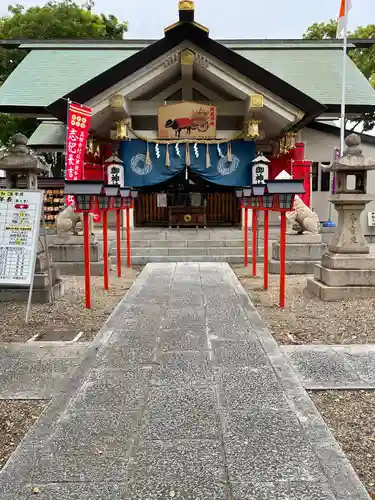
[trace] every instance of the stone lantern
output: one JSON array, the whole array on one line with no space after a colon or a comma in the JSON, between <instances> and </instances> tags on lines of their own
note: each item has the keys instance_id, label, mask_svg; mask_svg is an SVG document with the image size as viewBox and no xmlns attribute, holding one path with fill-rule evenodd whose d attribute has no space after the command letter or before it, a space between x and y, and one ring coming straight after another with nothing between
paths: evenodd
<instances>
[{"instance_id":1,"label":"stone lantern","mask_svg":"<svg viewBox=\"0 0 375 500\"><path fill-rule=\"evenodd\" d=\"M355 297L366 297L375 296L375 256L369 255L370 251L361 224L361 215L367 204L374 198L366 193L368 171L375 170L375 161L365 157L362 153L360 136L351 133L346 139L346 148L343 156L326 169L336 174L336 192L330 199L338 213L338 224L336 230L328 247L328 252L322 258L322 264L314 267L314 279L308 280L307 287L310 291L324 300L340 300Z\"/></svg>"},{"instance_id":2,"label":"stone lantern","mask_svg":"<svg viewBox=\"0 0 375 500\"><path fill-rule=\"evenodd\" d=\"M38 174L47 172L48 168L35 156L31 153L27 145L28 140L26 136L20 133L17 133L11 137L11 144L8 149L8 151L0 160L0 170L4 170L6 174L6 189L14 189L18 187L18 181L19 177L26 177L26 184L25 188L28 190L35 190L38 188L37 183L37 178Z\"/></svg>"}]
</instances>

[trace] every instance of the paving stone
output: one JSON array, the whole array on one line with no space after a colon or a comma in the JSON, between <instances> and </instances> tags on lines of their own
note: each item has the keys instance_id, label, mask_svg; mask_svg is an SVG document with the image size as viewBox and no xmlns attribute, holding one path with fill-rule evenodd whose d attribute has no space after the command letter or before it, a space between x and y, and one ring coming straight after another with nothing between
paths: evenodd
<instances>
[{"instance_id":1,"label":"paving stone","mask_svg":"<svg viewBox=\"0 0 375 500\"><path fill-rule=\"evenodd\" d=\"M140 434L142 438L159 440L182 439L220 439L219 417L216 410L214 389L191 386L177 387L174 385L166 385L162 387L154 387L149 390L148 409L145 413L141 423Z\"/></svg>"},{"instance_id":2,"label":"paving stone","mask_svg":"<svg viewBox=\"0 0 375 500\"><path fill-rule=\"evenodd\" d=\"M375 386L375 350L371 351L367 348L367 350L365 346L362 350L354 349L351 351L341 354L344 358L346 363L354 370L355 370L360 379L371 384Z\"/></svg>"},{"instance_id":3,"label":"paving stone","mask_svg":"<svg viewBox=\"0 0 375 500\"><path fill-rule=\"evenodd\" d=\"M164 484L179 482L190 484L190 488L194 491L199 491L199 488L209 490L215 484L224 484L226 479L225 470L225 461L220 442L213 440L176 440L172 441L141 441L134 449L129 467L129 482L143 488L147 491L152 491L149 485L155 484L155 480Z\"/></svg>"},{"instance_id":4,"label":"paving stone","mask_svg":"<svg viewBox=\"0 0 375 500\"><path fill-rule=\"evenodd\" d=\"M335 386L346 387L352 387L361 382L358 376L355 372L345 360L332 350L320 351L300 349L289 353L289 357L294 368L306 388L313 389Z\"/></svg>"},{"instance_id":5,"label":"paving stone","mask_svg":"<svg viewBox=\"0 0 375 500\"><path fill-rule=\"evenodd\" d=\"M261 367L268 367L269 363L264 352L259 345L259 343L254 340L250 341L239 342L227 340L217 340L213 339L211 342L215 362L219 365L226 366L238 366Z\"/></svg>"},{"instance_id":6,"label":"paving stone","mask_svg":"<svg viewBox=\"0 0 375 500\"><path fill-rule=\"evenodd\" d=\"M133 437L139 416L137 412L90 411L83 411L79 409L66 412L55 426L53 434L48 441L48 445L51 450L67 452L73 451L77 454L91 453L96 454L103 452L111 453L125 453L128 447L130 439Z\"/></svg>"},{"instance_id":7,"label":"paving stone","mask_svg":"<svg viewBox=\"0 0 375 500\"><path fill-rule=\"evenodd\" d=\"M127 371L123 370L99 370L92 372L82 388L78 393L74 401L74 405L84 409L110 409L113 411L119 409L135 410L144 404L148 378L149 380L151 373L150 369L141 368Z\"/></svg>"},{"instance_id":8,"label":"paving stone","mask_svg":"<svg viewBox=\"0 0 375 500\"><path fill-rule=\"evenodd\" d=\"M132 347L132 346L108 348L103 355L101 359L101 365L104 367L109 366L113 369L124 369L129 365L142 365L144 364L149 365L154 361L156 354L156 347L145 344L144 346Z\"/></svg>"},{"instance_id":9,"label":"paving stone","mask_svg":"<svg viewBox=\"0 0 375 500\"><path fill-rule=\"evenodd\" d=\"M243 412L228 412L224 417L224 436L229 477L233 481L258 483L285 480L292 481L322 479L322 472L320 466L303 433L295 414L290 411L276 411L269 409L258 408Z\"/></svg>"},{"instance_id":10,"label":"paving stone","mask_svg":"<svg viewBox=\"0 0 375 500\"><path fill-rule=\"evenodd\" d=\"M28 373L14 374L7 384L1 384L0 389L0 398L5 399L48 399L54 396L65 383L66 372L57 372L47 373Z\"/></svg>"},{"instance_id":11,"label":"paving stone","mask_svg":"<svg viewBox=\"0 0 375 500\"><path fill-rule=\"evenodd\" d=\"M185 328L181 328L174 330L160 330L160 349L163 351L195 351L203 349L207 349L207 338L203 327L195 328L191 325L189 325Z\"/></svg>"},{"instance_id":12,"label":"paving stone","mask_svg":"<svg viewBox=\"0 0 375 500\"><path fill-rule=\"evenodd\" d=\"M118 452L114 453L107 450L95 454L86 452L82 453L77 453L71 449L67 451L55 451L47 448L38 453L36 457L32 473L33 482L85 482L122 481L126 480L126 473L129 459L126 455L126 449L121 456Z\"/></svg>"},{"instance_id":13,"label":"paving stone","mask_svg":"<svg viewBox=\"0 0 375 500\"><path fill-rule=\"evenodd\" d=\"M126 493L126 500L161 500L175 498L178 500L186 500L190 499L199 500L228 500L227 485L221 482L215 482L208 479L204 483L201 481L193 480L182 482L177 479L168 482L161 479L150 477L146 477L129 484Z\"/></svg>"},{"instance_id":14,"label":"paving stone","mask_svg":"<svg viewBox=\"0 0 375 500\"><path fill-rule=\"evenodd\" d=\"M283 500L336 500L328 484L323 482L312 482L302 481L298 482L282 481L271 483L267 482L254 485L246 483L232 483L232 500L268 500L272 499Z\"/></svg>"},{"instance_id":15,"label":"paving stone","mask_svg":"<svg viewBox=\"0 0 375 500\"><path fill-rule=\"evenodd\" d=\"M153 375L151 380L151 384L156 385L169 385L174 384L179 386L190 385L206 385L213 382L214 376L208 352L203 352L198 351L194 352L167 352L158 354L156 361L153 366Z\"/></svg>"},{"instance_id":16,"label":"paving stone","mask_svg":"<svg viewBox=\"0 0 375 500\"><path fill-rule=\"evenodd\" d=\"M173 329L182 328L187 329L196 328L205 329L205 311L203 307L198 307L194 308L181 308L183 309L168 308L163 319L162 323L162 327L164 330L169 329Z\"/></svg>"},{"instance_id":17,"label":"paving stone","mask_svg":"<svg viewBox=\"0 0 375 500\"><path fill-rule=\"evenodd\" d=\"M229 410L245 410L252 406L257 406L280 409L289 409L289 404L279 383L272 369L242 367L235 369L221 369L217 376L220 388L220 401L221 405Z\"/></svg>"},{"instance_id":18,"label":"paving stone","mask_svg":"<svg viewBox=\"0 0 375 500\"><path fill-rule=\"evenodd\" d=\"M5 496L1 496L1 500L31 500L33 499L42 500L122 500L127 497L127 486L123 483L108 482L98 483L90 483L86 482L82 483L47 483L43 482L39 483L27 484L20 487L10 487L7 493L4 493ZM38 493L33 494L32 491L37 487Z\"/></svg>"}]
</instances>

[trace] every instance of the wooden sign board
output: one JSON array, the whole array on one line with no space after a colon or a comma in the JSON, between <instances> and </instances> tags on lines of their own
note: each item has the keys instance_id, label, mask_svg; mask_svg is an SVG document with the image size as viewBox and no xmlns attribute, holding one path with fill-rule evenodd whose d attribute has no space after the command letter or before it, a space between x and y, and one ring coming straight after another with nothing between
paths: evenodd
<instances>
[{"instance_id":1,"label":"wooden sign board","mask_svg":"<svg viewBox=\"0 0 375 500\"><path fill-rule=\"evenodd\" d=\"M41 216L43 195L42 191L29 191L18 189L14 190L0 190L0 285L9 285L30 286L33 281Z\"/></svg>"},{"instance_id":2,"label":"wooden sign board","mask_svg":"<svg viewBox=\"0 0 375 500\"><path fill-rule=\"evenodd\" d=\"M216 138L216 107L198 103L185 101L180 103L162 106L158 110L158 136L162 139L212 139Z\"/></svg>"}]
</instances>

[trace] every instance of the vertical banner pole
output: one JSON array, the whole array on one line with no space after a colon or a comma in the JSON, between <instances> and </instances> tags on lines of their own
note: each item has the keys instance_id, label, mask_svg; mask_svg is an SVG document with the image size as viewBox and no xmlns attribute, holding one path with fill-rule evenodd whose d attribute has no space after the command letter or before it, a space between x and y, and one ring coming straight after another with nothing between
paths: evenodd
<instances>
[{"instance_id":1,"label":"vertical banner pole","mask_svg":"<svg viewBox=\"0 0 375 500\"><path fill-rule=\"evenodd\" d=\"M267 290L268 288L268 259L269 237L269 211L265 209L264 214L264 289Z\"/></svg>"},{"instance_id":2,"label":"vertical banner pole","mask_svg":"<svg viewBox=\"0 0 375 500\"><path fill-rule=\"evenodd\" d=\"M287 223L285 210L281 214L280 237L280 298L279 302L280 308L284 309L285 305L285 292L286 258L286 231Z\"/></svg>"},{"instance_id":3,"label":"vertical banner pole","mask_svg":"<svg viewBox=\"0 0 375 500\"><path fill-rule=\"evenodd\" d=\"M84 233L84 247L85 269L85 306L88 310L92 308L91 292L91 280L90 257L90 243L89 220L89 215L88 211L83 213Z\"/></svg>"},{"instance_id":4,"label":"vertical banner pole","mask_svg":"<svg viewBox=\"0 0 375 500\"><path fill-rule=\"evenodd\" d=\"M130 208L126 206L126 237L127 257L127 267L130 268L131 266L131 253L130 234L130 212L129 214Z\"/></svg>"},{"instance_id":5,"label":"vertical banner pole","mask_svg":"<svg viewBox=\"0 0 375 500\"><path fill-rule=\"evenodd\" d=\"M254 207L252 213L252 273L253 277L255 277L257 272L256 268L257 262L257 211Z\"/></svg>"},{"instance_id":6,"label":"vertical banner pole","mask_svg":"<svg viewBox=\"0 0 375 500\"><path fill-rule=\"evenodd\" d=\"M248 267L248 209L246 205L244 208L244 267Z\"/></svg>"},{"instance_id":7,"label":"vertical banner pole","mask_svg":"<svg viewBox=\"0 0 375 500\"><path fill-rule=\"evenodd\" d=\"M117 259L117 276L121 278L121 214L122 210L116 210L116 239Z\"/></svg>"},{"instance_id":8,"label":"vertical banner pole","mask_svg":"<svg viewBox=\"0 0 375 500\"><path fill-rule=\"evenodd\" d=\"M103 244L104 274L104 289L107 290L109 289L109 285L108 252L108 213L105 209L103 212Z\"/></svg>"}]
</instances>

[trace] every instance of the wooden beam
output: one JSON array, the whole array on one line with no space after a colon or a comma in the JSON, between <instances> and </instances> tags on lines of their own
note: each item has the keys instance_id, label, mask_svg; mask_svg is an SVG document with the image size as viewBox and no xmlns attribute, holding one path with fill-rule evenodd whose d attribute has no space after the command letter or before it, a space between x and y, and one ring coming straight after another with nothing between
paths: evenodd
<instances>
[{"instance_id":1,"label":"wooden beam","mask_svg":"<svg viewBox=\"0 0 375 500\"><path fill-rule=\"evenodd\" d=\"M181 89L182 85L182 81L180 79L179 81L170 85L152 98L151 101L158 101L158 102L166 100L176 92Z\"/></svg>"},{"instance_id":2,"label":"wooden beam","mask_svg":"<svg viewBox=\"0 0 375 500\"><path fill-rule=\"evenodd\" d=\"M194 80L192 84L194 89L198 91L203 95L210 101L224 101L224 99L215 92L214 91L209 89L202 84Z\"/></svg>"},{"instance_id":3,"label":"wooden beam","mask_svg":"<svg viewBox=\"0 0 375 500\"><path fill-rule=\"evenodd\" d=\"M193 77L194 59L195 55L190 49L186 49L181 52L181 69L182 91L182 99L184 100L191 101L193 98Z\"/></svg>"},{"instance_id":4,"label":"wooden beam","mask_svg":"<svg viewBox=\"0 0 375 500\"><path fill-rule=\"evenodd\" d=\"M150 101L129 101L129 111L131 116L156 116L158 111L158 107L164 105L164 102ZM242 116L244 111L244 106L243 101L213 101L211 104L217 108L217 114L224 116ZM168 104L176 104L180 102L170 101L169 100ZM202 104L207 104L207 102L202 102Z\"/></svg>"}]
</instances>

